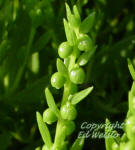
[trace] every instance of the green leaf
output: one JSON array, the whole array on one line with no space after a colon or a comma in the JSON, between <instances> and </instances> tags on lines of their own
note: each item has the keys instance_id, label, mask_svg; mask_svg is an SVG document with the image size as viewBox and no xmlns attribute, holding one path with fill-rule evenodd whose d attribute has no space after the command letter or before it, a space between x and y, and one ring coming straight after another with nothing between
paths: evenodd
<instances>
[{"instance_id":1,"label":"green leaf","mask_svg":"<svg viewBox=\"0 0 135 150\"><path fill-rule=\"evenodd\" d=\"M82 150L83 149L84 141L86 139L82 138L77 138L70 149L71 150Z\"/></svg>"},{"instance_id":2,"label":"green leaf","mask_svg":"<svg viewBox=\"0 0 135 150\"><path fill-rule=\"evenodd\" d=\"M88 33L92 28L94 24L95 18L95 14L97 13L94 12L92 13L85 19L84 20L81 24L80 27L80 32L83 33Z\"/></svg>"},{"instance_id":3,"label":"green leaf","mask_svg":"<svg viewBox=\"0 0 135 150\"><path fill-rule=\"evenodd\" d=\"M77 38L75 33L71 28L66 20L67 19L62 20L64 21L64 25L66 36L67 39L70 45L72 46L76 44Z\"/></svg>"},{"instance_id":4,"label":"green leaf","mask_svg":"<svg viewBox=\"0 0 135 150\"><path fill-rule=\"evenodd\" d=\"M78 103L82 100L87 96L89 95L87 94L90 94L93 89L93 85L92 87L90 87L75 94L73 96L71 99L71 103L74 105Z\"/></svg>"},{"instance_id":5,"label":"green leaf","mask_svg":"<svg viewBox=\"0 0 135 150\"><path fill-rule=\"evenodd\" d=\"M106 150L112 150L112 147L111 149L113 142L114 144L114 139L110 138L105 138L105 140ZM106 128L105 129L105 133L106 135L109 131L110 133L110 129ZM110 123L110 122L107 118L106 120L106 125L109 125Z\"/></svg>"},{"instance_id":6,"label":"green leaf","mask_svg":"<svg viewBox=\"0 0 135 150\"><path fill-rule=\"evenodd\" d=\"M109 120L107 119L106 118L106 122L105 133L106 137L105 140L106 150L114 150L112 148L112 144L116 143L119 144L121 139L120 140L120 136L119 136L115 138L110 137L110 138L106 136L108 135L112 135L110 134L114 135L112 133L118 134L117 131L113 131L113 130L110 125L111 124Z\"/></svg>"},{"instance_id":7,"label":"green leaf","mask_svg":"<svg viewBox=\"0 0 135 150\"><path fill-rule=\"evenodd\" d=\"M67 71L68 71L65 65L62 60L58 58L57 61L57 68L58 72L63 73L61 74L66 74L67 76Z\"/></svg>"},{"instance_id":8,"label":"green leaf","mask_svg":"<svg viewBox=\"0 0 135 150\"><path fill-rule=\"evenodd\" d=\"M59 116L59 109L58 109L56 104L55 103L54 99L49 89L47 87L45 90L45 94L47 101L48 106L49 106L56 115L58 118Z\"/></svg>"},{"instance_id":9,"label":"green leaf","mask_svg":"<svg viewBox=\"0 0 135 150\"><path fill-rule=\"evenodd\" d=\"M78 62L77 63L81 66L83 66L87 64L89 60L93 55L95 53L96 47L94 49L84 53L78 58Z\"/></svg>"},{"instance_id":10,"label":"green leaf","mask_svg":"<svg viewBox=\"0 0 135 150\"><path fill-rule=\"evenodd\" d=\"M70 21L71 15L72 15L69 5L66 3L65 2L66 8L66 12L68 21Z\"/></svg>"},{"instance_id":11,"label":"green leaf","mask_svg":"<svg viewBox=\"0 0 135 150\"><path fill-rule=\"evenodd\" d=\"M80 17L76 6L74 9L75 15L72 14L70 8L68 4L66 2L66 10L67 18L69 22L69 24L73 27L79 27L80 23Z\"/></svg>"},{"instance_id":12,"label":"green leaf","mask_svg":"<svg viewBox=\"0 0 135 150\"><path fill-rule=\"evenodd\" d=\"M81 21L80 15L78 9L76 5L73 6L73 11L75 16L78 20L80 23Z\"/></svg>"},{"instance_id":13,"label":"green leaf","mask_svg":"<svg viewBox=\"0 0 135 150\"><path fill-rule=\"evenodd\" d=\"M130 113L135 114L135 110L134 106L135 100L135 80L132 85L131 92L130 90L128 95L129 103L129 115Z\"/></svg>"},{"instance_id":14,"label":"green leaf","mask_svg":"<svg viewBox=\"0 0 135 150\"><path fill-rule=\"evenodd\" d=\"M134 81L135 79L135 70L132 63L130 59L129 58L127 59L128 63L128 67L131 75Z\"/></svg>"},{"instance_id":15,"label":"green leaf","mask_svg":"<svg viewBox=\"0 0 135 150\"><path fill-rule=\"evenodd\" d=\"M40 113L38 112L36 113L37 121L40 133L44 142L47 146L49 148L51 148L52 144L52 142L51 138L50 133L46 125L43 121L43 119Z\"/></svg>"}]
</instances>

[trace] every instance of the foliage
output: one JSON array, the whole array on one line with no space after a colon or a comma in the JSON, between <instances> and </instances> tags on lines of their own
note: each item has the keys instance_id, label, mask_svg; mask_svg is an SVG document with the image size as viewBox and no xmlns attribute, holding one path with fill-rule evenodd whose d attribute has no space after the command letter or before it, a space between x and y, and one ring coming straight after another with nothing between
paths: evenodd
<instances>
[{"instance_id":1,"label":"foliage","mask_svg":"<svg viewBox=\"0 0 135 150\"><path fill-rule=\"evenodd\" d=\"M43 142L39 133L35 116L37 110L41 112L48 108L44 95L44 90L46 86L53 94L57 108L60 108L60 100L62 96L62 89L58 90L50 86L51 84L50 80L53 72L56 72L56 58L58 58L58 49L61 42L66 41L66 36L69 40L71 45L75 42L75 38L69 39L75 36L74 33L70 34L67 32L65 38L62 20L65 16L65 3L66 1L73 10L74 15L72 14L68 19L74 27L79 23L81 17L83 22L79 30L80 31L92 38L93 43L97 44L89 54L86 47L85 51L79 51L83 54L78 58L77 62L85 71L85 83L77 87L72 83L73 88L69 91L75 96L69 98L73 105L77 104L76 108L78 113L77 117L75 121L76 127L72 135L68 137L68 141L65 145L71 146L81 129L80 128L81 124L86 121L88 122L103 123L107 117L112 122L117 120L122 122L124 120L128 110L128 98L131 105L132 97L133 85L131 91L132 78L134 79L133 67L130 62L135 66L134 52L135 38L134 20L135 18L135 2L126 0L112 1L114 0L68 0L64 1L58 0L0 0L0 146L0 150L33 150L42 146ZM104 140L87 138L85 142L83 149L105 149ZM83 92L88 96L83 102L81 98L76 99L76 91L82 91L88 88L89 92L89 85L93 85L94 89L90 95L87 95L87 91ZM66 75L66 70L59 58L57 61L57 70L63 74L63 71ZM76 143L82 143L80 145L81 149L85 139L76 140L71 149L79 149ZM53 140L55 133L55 125L49 125L48 129ZM87 24L92 14L94 25ZM66 123L70 126L74 126L73 121ZM67 21L64 19L64 24L68 29ZM71 48L64 58L71 54ZM79 9L80 16L76 13L77 8ZM131 60L127 66L127 57ZM121 140L125 139L130 142L124 135ZM129 74L128 65L130 69L130 73ZM127 114L127 118L131 118ZM89 29L91 32L87 33ZM127 129L123 131L126 133ZM73 7L75 4L77 7ZM74 18L77 20L74 22ZM128 96L128 90L129 94L129 99Z\"/></svg>"}]
</instances>

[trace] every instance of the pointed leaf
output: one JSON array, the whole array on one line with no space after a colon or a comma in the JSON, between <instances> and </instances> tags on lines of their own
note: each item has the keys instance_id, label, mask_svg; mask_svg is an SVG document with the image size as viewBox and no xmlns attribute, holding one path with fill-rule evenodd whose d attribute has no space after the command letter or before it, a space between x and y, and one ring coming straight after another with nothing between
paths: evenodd
<instances>
[{"instance_id":1,"label":"pointed leaf","mask_svg":"<svg viewBox=\"0 0 135 150\"><path fill-rule=\"evenodd\" d=\"M63 22L64 20L64 25L66 36L66 37L68 41L71 46L76 44L76 42L77 38L75 33L71 28L66 20L64 18Z\"/></svg>"},{"instance_id":2,"label":"pointed leaf","mask_svg":"<svg viewBox=\"0 0 135 150\"><path fill-rule=\"evenodd\" d=\"M54 99L49 89L47 87L45 90L45 94L48 106L49 106L56 115L58 118L59 116L59 109L58 109L56 104L55 103Z\"/></svg>"},{"instance_id":3,"label":"pointed leaf","mask_svg":"<svg viewBox=\"0 0 135 150\"><path fill-rule=\"evenodd\" d=\"M96 47L94 49L84 53L78 58L78 62L77 63L81 66L83 66L87 64L89 60L93 55L95 53Z\"/></svg>"},{"instance_id":4,"label":"pointed leaf","mask_svg":"<svg viewBox=\"0 0 135 150\"><path fill-rule=\"evenodd\" d=\"M44 142L47 146L49 148L51 148L52 144L52 142L51 138L50 133L46 125L43 121L41 114L38 112L36 114L38 126L40 133Z\"/></svg>"},{"instance_id":5,"label":"pointed leaf","mask_svg":"<svg viewBox=\"0 0 135 150\"><path fill-rule=\"evenodd\" d=\"M105 138L105 140L106 150L112 150L112 147L111 149L113 142L114 144L114 139L110 138ZM110 129L106 128L105 129L105 133L106 135L109 131L110 133ZM106 120L106 125L109 125L110 123L110 122L107 118Z\"/></svg>"},{"instance_id":6,"label":"pointed leaf","mask_svg":"<svg viewBox=\"0 0 135 150\"><path fill-rule=\"evenodd\" d=\"M66 8L66 12L68 21L70 21L71 15L72 15L69 5L66 3L65 2Z\"/></svg>"},{"instance_id":7,"label":"pointed leaf","mask_svg":"<svg viewBox=\"0 0 135 150\"><path fill-rule=\"evenodd\" d=\"M78 103L82 100L87 96L89 95L87 94L90 94L93 89L93 85L92 87L90 87L75 94L73 96L71 99L71 103L74 105Z\"/></svg>"},{"instance_id":8,"label":"pointed leaf","mask_svg":"<svg viewBox=\"0 0 135 150\"><path fill-rule=\"evenodd\" d=\"M58 58L57 61L57 68L58 72L63 73L61 74L66 74L67 76L67 71L68 71L65 65L62 60Z\"/></svg>"},{"instance_id":9,"label":"pointed leaf","mask_svg":"<svg viewBox=\"0 0 135 150\"><path fill-rule=\"evenodd\" d=\"M128 95L129 109L129 115L130 113L135 114L135 106L134 108L135 101L135 80L132 85L131 92L130 90Z\"/></svg>"},{"instance_id":10,"label":"pointed leaf","mask_svg":"<svg viewBox=\"0 0 135 150\"><path fill-rule=\"evenodd\" d=\"M128 57L127 61L128 59L128 67L131 75L134 81L135 79L135 70L130 59Z\"/></svg>"},{"instance_id":11,"label":"pointed leaf","mask_svg":"<svg viewBox=\"0 0 135 150\"><path fill-rule=\"evenodd\" d=\"M80 32L83 33L88 33L90 31L94 24L95 18L95 14L97 13L94 12L92 13L85 19L84 20L81 24L80 27Z\"/></svg>"},{"instance_id":12,"label":"pointed leaf","mask_svg":"<svg viewBox=\"0 0 135 150\"><path fill-rule=\"evenodd\" d=\"M68 19L70 25L73 27L79 27L79 22L80 20L78 19L78 16L77 17L71 13L71 11L69 5L66 3L65 5L66 5L66 14L67 14L67 19ZM77 10L76 10L77 11ZM77 12L76 13L77 13Z\"/></svg>"},{"instance_id":13,"label":"pointed leaf","mask_svg":"<svg viewBox=\"0 0 135 150\"><path fill-rule=\"evenodd\" d=\"M106 124L105 131L105 136L106 134L105 140L106 150L114 150L112 148L112 144L116 143L119 144L121 139L120 136L116 137L117 138L107 137L107 135L112 135L110 134L114 135L111 133L118 134L117 131L113 130L110 126L111 123L110 122L107 118L106 120Z\"/></svg>"},{"instance_id":14,"label":"pointed leaf","mask_svg":"<svg viewBox=\"0 0 135 150\"><path fill-rule=\"evenodd\" d=\"M74 16L76 15L71 15L71 17L69 23L71 26L71 27L75 28L79 28L80 25L80 21Z\"/></svg>"},{"instance_id":15,"label":"pointed leaf","mask_svg":"<svg viewBox=\"0 0 135 150\"><path fill-rule=\"evenodd\" d=\"M71 150L82 150L83 149L84 141L86 139L82 138L77 138L70 149Z\"/></svg>"},{"instance_id":16,"label":"pointed leaf","mask_svg":"<svg viewBox=\"0 0 135 150\"><path fill-rule=\"evenodd\" d=\"M80 15L78 9L76 5L73 6L73 11L75 16L78 20L80 23L81 21Z\"/></svg>"}]
</instances>

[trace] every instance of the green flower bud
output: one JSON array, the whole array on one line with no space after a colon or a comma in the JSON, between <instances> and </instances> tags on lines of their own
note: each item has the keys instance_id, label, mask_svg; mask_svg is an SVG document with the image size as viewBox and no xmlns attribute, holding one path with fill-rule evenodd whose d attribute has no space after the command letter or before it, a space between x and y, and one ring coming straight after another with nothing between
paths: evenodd
<instances>
[{"instance_id":1,"label":"green flower bud","mask_svg":"<svg viewBox=\"0 0 135 150\"><path fill-rule=\"evenodd\" d=\"M93 43L90 37L86 35L82 35L78 40L78 49L81 51L90 51L88 50L92 49L93 45Z\"/></svg>"},{"instance_id":2,"label":"green flower bud","mask_svg":"<svg viewBox=\"0 0 135 150\"><path fill-rule=\"evenodd\" d=\"M51 124L57 120L57 118L54 112L49 108L45 110L43 114L43 121L49 124Z\"/></svg>"},{"instance_id":3,"label":"green flower bud","mask_svg":"<svg viewBox=\"0 0 135 150\"><path fill-rule=\"evenodd\" d=\"M61 44L60 45L58 49L58 53L61 58L66 58L71 54L73 49L69 44L68 42L64 42Z\"/></svg>"},{"instance_id":4,"label":"green flower bud","mask_svg":"<svg viewBox=\"0 0 135 150\"><path fill-rule=\"evenodd\" d=\"M126 127L127 137L130 139L135 139L135 117L133 116L129 117L126 121Z\"/></svg>"},{"instance_id":5,"label":"green flower bud","mask_svg":"<svg viewBox=\"0 0 135 150\"><path fill-rule=\"evenodd\" d=\"M77 112L74 106L69 103L65 104L67 105L62 106L61 110L60 111L61 115L63 119L72 120L74 120L76 118L77 114Z\"/></svg>"},{"instance_id":6,"label":"green flower bud","mask_svg":"<svg viewBox=\"0 0 135 150\"><path fill-rule=\"evenodd\" d=\"M75 129L75 127L76 127L74 122L72 121L66 121L68 120L64 121L64 125L66 128L66 134L67 136L72 134Z\"/></svg>"},{"instance_id":7,"label":"green flower bud","mask_svg":"<svg viewBox=\"0 0 135 150\"><path fill-rule=\"evenodd\" d=\"M59 89L63 87L65 82L66 82L66 79L65 78L61 73L57 72L53 74L51 78L51 82L52 86L56 88L57 89Z\"/></svg>"},{"instance_id":8,"label":"green flower bud","mask_svg":"<svg viewBox=\"0 0 135 150\"><path fill-rule=\"evenodd\" d=\"M85 78L85 73L83 69L81 68L74 68L76 69L72 69L70 73L70 79L73 83L78 84L82 84L84 82Z\"/></svg>"}]
</instances>

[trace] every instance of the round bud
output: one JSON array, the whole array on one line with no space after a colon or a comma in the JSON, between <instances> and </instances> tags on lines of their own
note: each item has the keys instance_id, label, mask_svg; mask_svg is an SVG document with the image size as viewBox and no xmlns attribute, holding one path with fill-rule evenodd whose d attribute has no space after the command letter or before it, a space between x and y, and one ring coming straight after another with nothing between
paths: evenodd
<instances>
[{"instance_id":1,"label":"round bud","mask_svg":"<svg viewBox=\"0 0 135 150\"><path fill-rule=\"evenodd\" d=\"M60 111L62 118L65 119L70 120L74 120L76 118L77 114L76 108L72 105L69 103L65 104L67 105L63 105Z\"/></svg>"},{"instance_id":2,"label":"round bud","mask_svg":"<svg viewBox=\"0 0 135 150\"><path fill-rule=\"evenodd\" d=\"M65 82L66 82L66 79L65 78L61 73L57 72L53 74L51 78L51 82L52 86L56 88L57 89L59 89L63 87Z\"/></svg>"},{"instance_id":3,"label":"round bud","mask_svg":"<svg viewBox=\"0 0 135 150\"><path fill-rule=\"evenodd\" d=\"M60 45L58 49L58 53L61 58L65 58L69 56L72 52L73 48L70 46L68 42L64 42L61 44Z\"/></svg>"},{"instance_id":4,"label":"round bud","mask_svg":"<svg viewBox=\"0 0 135 150\"><path fill-rule=\"evenodd\" d=\"M130 139L135 139L135 117L132 116L130 117L126 120L126 129L127 137Z\"/></svg>"},{"instance_id":5,"label":"round bud","mask_svg":"<svg viewBox=\"0 0 135 150\"><path fill-rule=\"evenodd\" d=\"M85 78L85 73L83 69L81 68L74 68L76 69L72 69L70 73L70 79L73 83L78 84L82 84L84 82Z\"/></svg>"},{"instance_id":6,"label":"round bud","mask_svg":"<svg viewBox=\"0 0 135 150\"><path fill-rule=\"evenodd\" d=\"M74 122L72 121L66 121L68 120L64 121L64 125L66 128L66 134L67 136L72 134L75 129L75 127L76 127Z\"/></svg>"},{"instance_id":7,"label":"round bud","mask_svg":"<svg viewBox=\"0 0 135 150\"><path fill-rule=\"evenodd\" d=\"M82 35L78 40L78 49L81 51L88 51L93 47L93 43L90 37L86 35Z\"/></svg>"},{"instance_id":8,"label":"round bud","mask_svg":"<svg viewBox=\"0 0 135 150\"><path fill-rule=\"evenodd\" d=\"M119 145L118 144L114 142L112 145L112 150L119 150Z\"/></svg>"},{"instance_id":9,"label":"round bud","mask_svg":"<svg viewBox=\"0 0 135 150\"><path fill-rule=\"evenodd\" d=\"M43 121L49 124L51 124L57 120L57 117L53 111L49 108L45 110L43 114Z\"/></svg>"}]
</instances>

